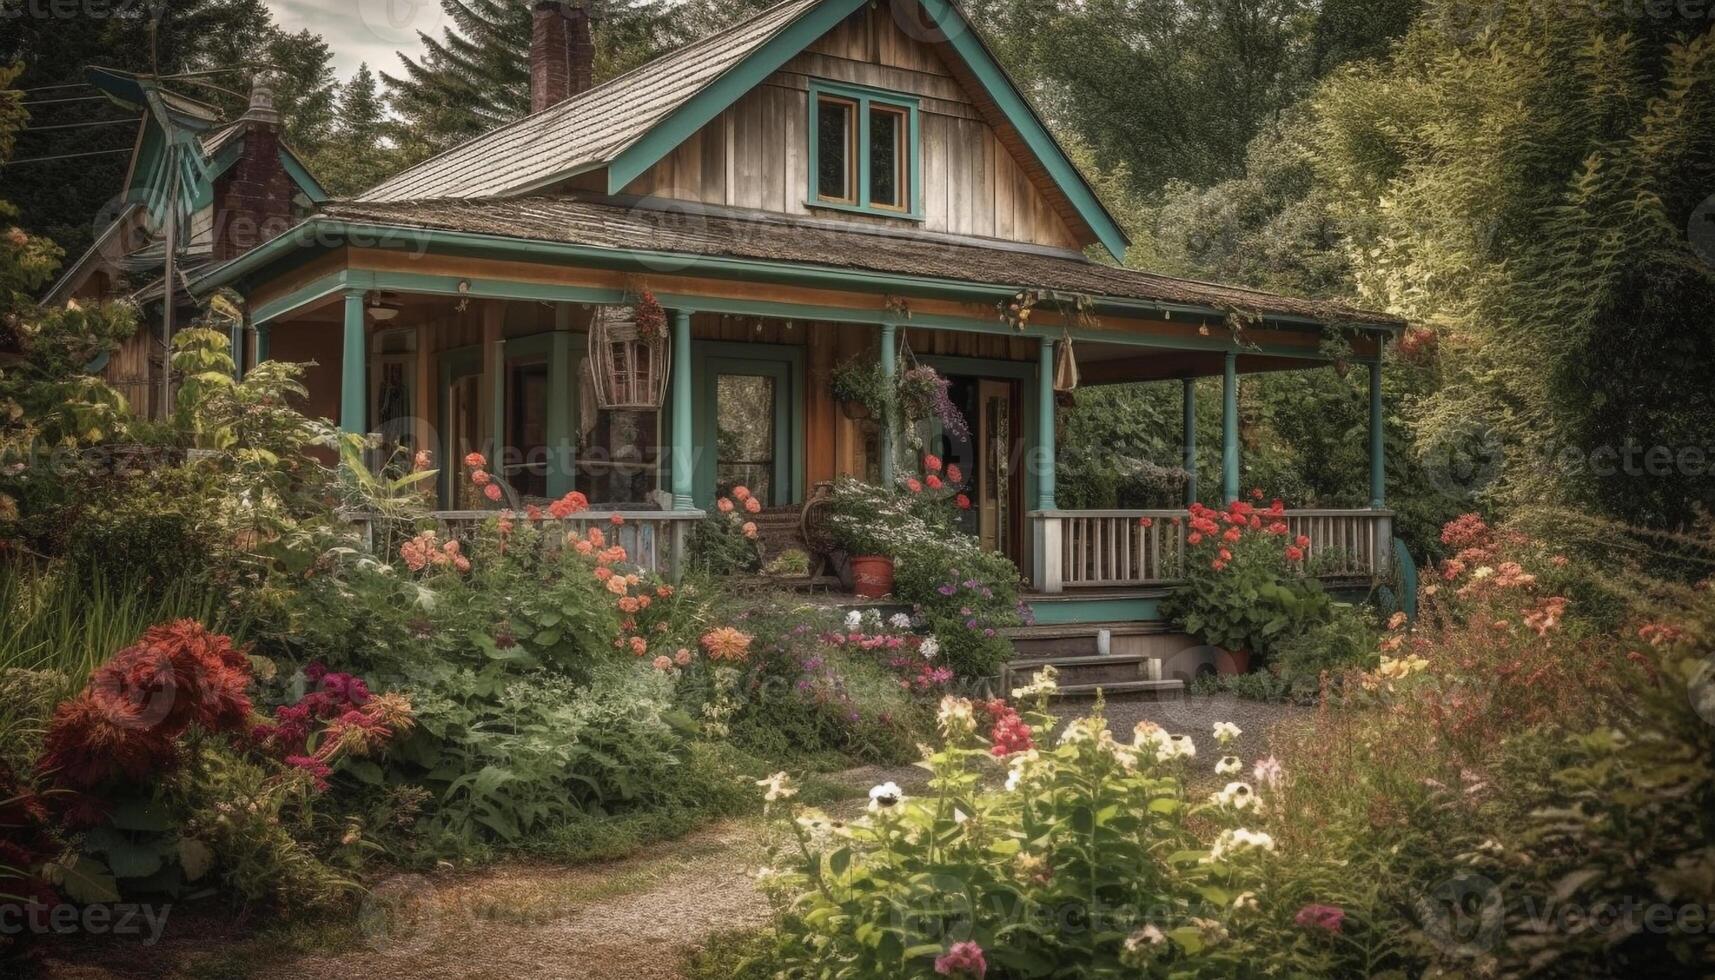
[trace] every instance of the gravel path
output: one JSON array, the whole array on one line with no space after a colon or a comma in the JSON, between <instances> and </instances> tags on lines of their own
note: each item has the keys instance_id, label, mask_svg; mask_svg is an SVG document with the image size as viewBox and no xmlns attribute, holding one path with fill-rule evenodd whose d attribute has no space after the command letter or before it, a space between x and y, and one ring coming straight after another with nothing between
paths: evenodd
<instances>
[{"instance_id":1,"label":"gravel path","mask_svg":"<svg viewBox=\"0 0 1715 980\"><path fill-rule=\"evenodd\" d=\"M770 910L751 877L764 860L767 831L759 818L720 822L622 861L566 867L538 864L502 864L473 872L425 877L406 874L377 884L356 919L357 945L335 951L262 950L244 945L229 913L209 909L171 924L161 945L140 954L135 946L115 947L47 965L52 980L118 980L247 976L277 980L320 980L333 975L379 980L521 980L525 978L577 978L581 980L678 980L684 957L717 933L766 923ZM1220 753L1210 731L1216 721L1233 721L1244 733L1236 750L1248 765L1267 751L1269 729L1309 710L1217 696L1158 701L1115 699L1103 709L1116 736L1128 740L1136 723L1147 718L1172 732L1193 735L1198 751L1192 770L1195 783L1216 782L1212 768ZM839 773L835 779L860 791L891 779L911 794L923 792L930 774L919 766L870 766ZM1090 711L1093 701L1060 701L1061 720ZM852 816L867 802L860 797L827 807L837 815Z\"/></svg>"}]
</instances>

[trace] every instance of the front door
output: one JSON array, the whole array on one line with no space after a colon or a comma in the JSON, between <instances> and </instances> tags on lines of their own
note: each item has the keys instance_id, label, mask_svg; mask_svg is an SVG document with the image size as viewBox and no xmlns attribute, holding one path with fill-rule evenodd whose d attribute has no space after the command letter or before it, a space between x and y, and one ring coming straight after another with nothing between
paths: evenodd
<instances>
[{"instance_id":1,"label":"front door","mask_svg":"<svg viewBox=\"0 0 1715 980\"><path fill-rule=\"evenodd\" d=\"M965 417L970 435L961 439L937 428L931 443L946 462L959 468L963 488L972 505L960 518L964 531L978 537L985 549L1003 553L1017 562L1022 561L1023 513L1021 386L1017 380L952 375L949 398Z\"/></svg>"}]
</instances>

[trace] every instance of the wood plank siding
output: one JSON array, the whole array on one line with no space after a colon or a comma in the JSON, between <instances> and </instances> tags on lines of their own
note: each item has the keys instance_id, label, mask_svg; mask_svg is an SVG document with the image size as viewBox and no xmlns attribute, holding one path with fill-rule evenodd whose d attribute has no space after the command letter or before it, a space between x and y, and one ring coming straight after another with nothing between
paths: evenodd
<instances>
[{"instance_id":1,"label":"wood plank siding","mask_svg":"<svg viewBox=\"0 0 1715 980\"><path fill-rule=\"evenodd\" d=\"M932 44L911 37L895 22L889 5L863 8L793 59L626 187L627 194L911 229L974 236L1071 249L1080 247L1066 220L1042 189L1049 178L1021 147L988 124L999 110L980 106ZM808 206L808 92L813 78L866 86L920 98L921 147L917 163L921 170L924 215L921 222Z\"/></svg>"}]
</instances>

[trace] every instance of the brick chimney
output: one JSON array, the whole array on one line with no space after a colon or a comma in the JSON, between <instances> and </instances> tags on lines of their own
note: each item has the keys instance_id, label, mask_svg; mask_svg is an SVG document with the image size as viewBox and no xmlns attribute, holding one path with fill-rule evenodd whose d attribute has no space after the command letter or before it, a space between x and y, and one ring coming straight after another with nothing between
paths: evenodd
<instances>
[{"instance_id":1,"label":"brick chimney","mask_svg":"<svg viewBox=\"0 0 1715 980\"><path fill-rule=\"evenodd\" d=\"M274 105L272 81L263 72L254 79L249 107L236 123L242 130L242 153L230 169L216 180L214 191L214 259L228 260L287 231L292 223L295 186L280 159L280 117Z\"/></svg>"},{"instance_id":2,"label":"brick chimney","mask_svg":"<svg viewBox=\"0 0 1715 980\"><path fill-rule=\"evenodd\" d=\"M591 14L585 3L570 3L563 0L539 0L534 5L530 58L531 112L538 112L587 91L593 83L594 46L591 33Z\"/></svg>"}]
</instances>

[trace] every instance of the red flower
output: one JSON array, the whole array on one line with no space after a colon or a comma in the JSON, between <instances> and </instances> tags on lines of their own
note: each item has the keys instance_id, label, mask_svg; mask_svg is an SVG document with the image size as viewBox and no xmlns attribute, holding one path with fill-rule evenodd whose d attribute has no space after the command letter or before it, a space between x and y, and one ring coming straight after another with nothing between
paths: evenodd
<instances>
[{"instance_id":1,"label":"red flower","mask_svg":"<svg viewBox=\"0 0 1715 980\"><path fill-rule=\"evenodd\" d=\"M938 476L931 474L926 477L925 482L926 486L932 490L938 490L942 488L942 481Z\"/></svg>"},{"instance_id":2,"label":"red flower","mask_svg":"<svg viewBox=\"0 0 1715 980\"><path fill-rule=\"evenodd\" d=\"M1230 542L1236 542L1240 540L1242 536L1242 532L1240 528L1236 527L1231 527L1222 536L1223 540Z\"/></svg>"},{"instance_id":3,"label":"red flower","mask_svg":"<svg viewBox=\"0 0 1715 980\"><path fill-rule=\"evenodd\" d=\"M464 462L467 467L478 468L485 466L486 462L485 458L481 453L475 452L471 452L464 457Z\"/></svg>"},{"instance_id":4,"label":"red flower","mask_svg":"<svg viewBox=\"0 0 1715 980\"><path fill-rule=\"evenodd\" d=\"M914 478L908 478L906 481L906 486L909 491L914 494L922 492L923 486L921 482Z\"/></svg>"},{"instance_id":5,"label":"red flower","mask_svg":"<svg viewBox=\"0 0 1715 980\"><path fill-rule=\"evenodd\" d=\"M923 458L923 465L927 473L938 473L942 468L942 460L937 456L933 454L926 454Z\"/></svg>"},{"instance_id":6,"label":"red flower","mask_svg":"<svg viewBox=\"0 0 1715 980\"><path fill-rule=\"evenodd\" d=\"M947 480L956 485L962 483L962 470L955 464L947 464L945 471Z\"/></svg>"},{"instance_id":7,"label":"red flower","mask_svg":"<svg viewBox=\"0 0 1715 980\"><path fill-rule=\"evenodd\" d=\"M587 498L582 492L572 491L552 503L548 506L548 513L556 519L563 519L577 513L587 510L589 505Z\"/></svg>"},{"instance_id":8,"label":"red flower","mask_svg":"<svg viewBox=\"0 0 1715 980\"><path fill-rule=\"evenodd\" d=\"M613 513L610 518L610 523L615 526L620 526L625 524L625 519L620 513Z\"/></svg>"},{"instance_id":9,"label":"red flower","mask_svg":"<svg viewBox=\"0 0 1715 980\"><path fill-rule=\"evenodd\" d=\"M1192 545L1200 544L1203 539L1203 537L1201 533L1194 531L1187 534L1187 542Z\"/></svg>"},{"instance_id":10,"label":"red flower","mask_svg":"<svg viewBox=\"0 0 1715 980\"><path fill-rule=\"evenodd\" d=\"M1295 540L1294 543L1300 549L1308 547L1310 543L1309 536L1300 534Z\"/></svg>"},{"instance_id":11,"label":"red flower","mask_svg":"<svg viewBox=\"0 0 1715 980\"><path fill-rule=\"evenodd\" d=\"M1304 556L1304 552L1299 547L1289 547L1285 549L1285 556L1290 561L1296 562L1302 560Z\"/></svg>"},{"instance_id":12,"label":"red flower","mask_svg":"<svg viewBox=\"0 0 1715 980\"><path fill-rule=\"evenodd\" d=\"M491 481L491 477L484 469L476 469L470 474L470 478L473 484L480 487L488 485Z\"/></svg>"},{"instance_id":13,"label":"red flower","mask_svg":"<svg viewBox=\"0 0 1715 980\"><path fill-rule=\"evenodd\" d=\"M970 498L966 495L961 493L955 497L955 505L962 510L969 510L972 506Z\"/></svg>"},{"instance_id":14,"label":"red flower","mask_svg":"<svg viewBox=\"0 0 1715 980\"><path fill-rule=\"evenodd\" d=\"M502 491L500 486L495 483L490 483L484 487L483 493L486 498L491 501L496 502L500 501L502 497Z\"/></svg>"},{"instance_id":15,"label":"red flower","mask_svg":"<svg viewBox=\"0 0 1715 980\"><path fill-rule=\"evenodd\" d=\"M1153 525L1153 520L1149 517L1146 516L1139 519L1138 523L1140 527L1148 528Z\"/></svg>"}]
</instances>

